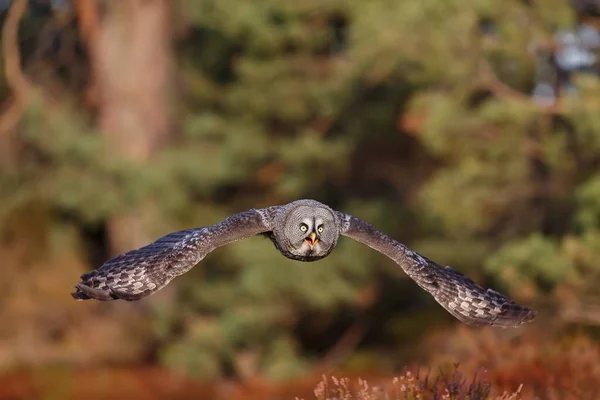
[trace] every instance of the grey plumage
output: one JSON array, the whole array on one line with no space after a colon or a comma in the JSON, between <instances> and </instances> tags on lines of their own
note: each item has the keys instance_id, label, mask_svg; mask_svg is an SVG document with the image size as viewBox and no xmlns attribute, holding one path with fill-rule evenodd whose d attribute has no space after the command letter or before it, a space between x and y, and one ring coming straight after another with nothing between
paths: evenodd
<instances>
[{"instance_id":1,"label":"grey plumage","mask_svg":"<svg viewBox=\"0 0 600 400\"><path fill-rule=\"evenodd\" d=\"M507 327L515 327L522 323L531 321L537 313L528 307L520 305L501 294L491 289L485 289L474 283L471 279L448 266L443 267L413 251L404 245L390 238L369 224L359 219L346 214L339 214L342 221L341 234L354 239L380 252L393 260L422 288L431 294L435 300L455 317L466 324L477 326L488 325Z\"/></svg>"},{"instance_id":2,"label":"grey plumage","mask_svg":"<svg viewBox=\"0 0 600 400\"><path fill-rule=\"evenodd\" d=\"M229 217L218 224L208 227L195 228L171 233L142 248L119 255L109 260L98 269L82 275L80 283L76 285L76 292L72 293L73 298L83 300L87 299L108 300L122 299L127 300L137 300L161 289L175 277L188 271L214 249L231 242L271 230L271 209L256 210L252 209Z\"/></svg>"},{"instance_id":3,"label":"grey plumage","mask_svg":"<svg viewBox=\"0 0 600 400\"><path fill-rule=\"evenodd\" d=\"M138 300L160 290L175 277L188 271L209 253L219 247L237 240L260 234L268 236L280 252L288 258L306 262L315 261L328 256L335 247L340 235L354 239L384 254L395 262L422 288L455 317L466 324L479 326L490 325L505 327L514 327L534 319L536 312L528 307L520 305L494 290L480 287L466 276L449 267L442 267L384 234L369 224L355 217L338 212L317 201L303 199L284 205L260 209L253 209L233 215L219 223L208 227L195 228L171 233L142 248L119 255L109 260L99 268L83 275L72 296L79 300L91 299L104 300Z\"/></svg>"}]
</instances>

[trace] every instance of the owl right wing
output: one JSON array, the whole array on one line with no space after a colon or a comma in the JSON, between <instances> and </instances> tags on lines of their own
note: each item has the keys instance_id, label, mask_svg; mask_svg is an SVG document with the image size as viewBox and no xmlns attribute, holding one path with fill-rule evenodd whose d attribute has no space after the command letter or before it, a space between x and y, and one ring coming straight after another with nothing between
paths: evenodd
<instances>
[{"instance_id":1,"label":"owl right wing","mask_svg":"<svg viewBox=\"0 0 600 400\"><path fill-rule=\"evenodd\" d=\"M407 247L384 234L369 224L359 219L349 215L340 213L339 217L341 221L341 234L364 244L380 252L393 260L422 288L431 294L437 302L455 317L464 323L475 326L483 326L488 325L504 327L514 327L534 319L536 312L530 308L516 303L505 296L491 289L485 289L473 282L470 278L448 266L443 267L411 250Z\"/></svg>"},{"instance_id":2,"label":"owl right wing","mask_svg":"<svg viewBox=\"0 0 600 400\"><path fill-rule=\"evenodd\" d=\"M230 216L221 222L212 226L191 229L170 233L143 247L114 257L95 270L80 276L81 282L75 286L76 291L70 294L76 299L81 300L91 299L102 300L112 300L121 299L131 301L143 298L161 289L175 277L188 271L212 251L219 247L235 241L272 230L272 214L278 207L271 207L264 209L253 209Z\"/></svg>"}]
</instances>

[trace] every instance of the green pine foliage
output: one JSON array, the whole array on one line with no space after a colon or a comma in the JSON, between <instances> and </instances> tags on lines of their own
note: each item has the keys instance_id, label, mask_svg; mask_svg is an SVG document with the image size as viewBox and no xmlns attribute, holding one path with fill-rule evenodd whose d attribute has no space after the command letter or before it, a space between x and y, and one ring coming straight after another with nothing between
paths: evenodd
<instances>
[{"instance_id":1,"label":"green pine foliage","mask_svg":"<svg viewBox=\"0 0 600 400\"><path fill-rule=\"evenodd\" d=\"M598 279L597 255L600 241L600 113L600 84L596 76L575 75L576 95L565 94L555 111L538 105L530 100L536 72L536 49L544 49L556 29L573 25L575 17L565 1L538 2L477 0L365 1L210 0L178 3L173 17L184 31L174 44L177 73L176 132L153 160L143 163L123 159L110 149L95 123L94 112L79 104L80 88L64 89L58 107L50 116L41 109L41 102L32 100L21 122L17 163L0 169L0 227L13 216L39 206L51 216L43 229L51 230L66 213L78 227L96 227L120 213L135 210L150 199L156 211L152 237L182 228L212 224L234 212L311 197L363 218L435 260L492 283L528 302L552 298L560 288L589 289ZM305 265L282 258L267 239L255 237L214 252L189 274L174 281L174 297L168 301L152 303L152 326L160 362L204 378L230 373L286 378L307 369L319 356L304 349L296 331L303 315L327 315L333 320L341 308L357 314L367 307L359 295L385 281L396 281L391 298L437 316L439 307L400 274L392 262L357 244L343 239L329 259ZM386 338L405 310L384 310L390 322L378 333ZM402 124L410 116L421 122L414 130ZM422 317L417 323L423 331L431 319Z\"/></svg>"}]
</instances>

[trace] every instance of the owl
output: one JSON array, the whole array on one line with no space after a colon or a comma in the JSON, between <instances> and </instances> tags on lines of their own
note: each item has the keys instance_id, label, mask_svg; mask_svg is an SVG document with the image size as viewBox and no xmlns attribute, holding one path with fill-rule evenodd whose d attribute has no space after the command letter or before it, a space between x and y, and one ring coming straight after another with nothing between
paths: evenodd
<instances>
[{"instance_id":1,"label":"owl","mask_svg":"<svg viewBox=\"0 0 600 400\"><path fill-rule=\"evenodd\" d=\"M188 271L212 251L226 244L258 234L267 236L282 255L290 259L305 262L313 262L328 256L336 246L340 236L351 238L387 256L452 315L465 324L476 326L516 327L535 318L536 312L529 307L517 304L499 292L479 286L466 276L448 266L443 267L417 253L358 218L334 210L316 200L302 199L287 204L259 209L253 209L235 214L212 226L189 229L170 233L143 247L115 256L96 270L83 274L72 295L77 300L121 300L134 301L150 295L164 287L174 278Z\"/></svg>"}]
</instances>

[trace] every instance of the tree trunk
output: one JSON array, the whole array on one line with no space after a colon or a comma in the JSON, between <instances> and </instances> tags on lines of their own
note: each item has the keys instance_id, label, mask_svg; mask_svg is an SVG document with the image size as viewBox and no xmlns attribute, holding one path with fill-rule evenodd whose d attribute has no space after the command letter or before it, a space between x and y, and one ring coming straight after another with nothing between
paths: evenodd
<instances>
[{"instance_id":1,"label":"tree trunk","mask_svg":"<svg viewBox=\"0 0 600 400\"><path fill-rule=\"evenodd\" d=\"M171 97L172 57L169 0L110 0L104 2L105 8L94 40L92 61L95 78L94 82L99 101L99 125L106 138L111 154L133 163L149 164L168 137L171 126ZM134 209L111 218L108 222L108 238L111 254L117 254L149 243L145 227L152 213L152 202L148 199Z\"/></svg>"}]
</instances>

